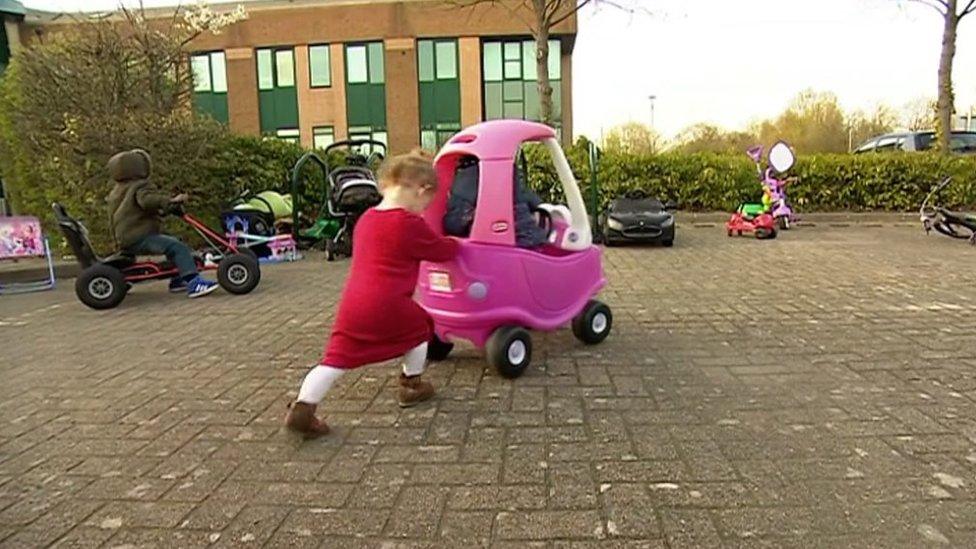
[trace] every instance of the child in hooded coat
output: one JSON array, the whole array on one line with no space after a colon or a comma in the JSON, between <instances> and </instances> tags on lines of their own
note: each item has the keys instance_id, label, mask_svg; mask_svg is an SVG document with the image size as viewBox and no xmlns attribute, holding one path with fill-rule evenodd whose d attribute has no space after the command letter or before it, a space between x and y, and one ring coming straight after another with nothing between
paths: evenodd
<instances>
[{"instance_id":1,"label":"child in hooded coat","mask_svg":"<svg viewBox=\"0 0 976 549\"><path fill-rule=\"evenodd\" d=\"M150 181L151 171L151 156L141 148L115 154L108 160L107 168L114 186L106 200L113 233L119 249L132 255L164 255L178 268L178 275L170 279L170 292L185 292L192 298L203 296L216 290L217 284L200 276L191 249L176 238L161 233L161 217L177 204L185 202L188 197L185 193L175 196L163 192Z\"/></svg>"}]
</instances>

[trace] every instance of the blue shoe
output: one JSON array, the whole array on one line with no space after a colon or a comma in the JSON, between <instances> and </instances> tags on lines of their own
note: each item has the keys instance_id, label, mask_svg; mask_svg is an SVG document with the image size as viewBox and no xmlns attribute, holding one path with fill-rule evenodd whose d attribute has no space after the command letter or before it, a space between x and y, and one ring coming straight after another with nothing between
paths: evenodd
<instances>
[{"instance_id":1,"label":"blue shoe","mask_svg":"<svg viewBox=\"0 0 976 549\"><path fill-rule=\"evenodd\" d=\"M207 280L199 276L196 277L187 284L188 297L193 298L200 297L211 293L217 289L218 285L217 283Z\"/></svg>"},{"instance_id":2,"label":"blue shoe","mask_svg":"<svg viewBox=\"0 0 976 549\"><path fill-rule=\"evenodd\" d=\"M176 293L183 292L187 290L187 283L183 277L177 276L178 277L171 278L169 284L169 292Z\"/></svg>"}]
</instances>

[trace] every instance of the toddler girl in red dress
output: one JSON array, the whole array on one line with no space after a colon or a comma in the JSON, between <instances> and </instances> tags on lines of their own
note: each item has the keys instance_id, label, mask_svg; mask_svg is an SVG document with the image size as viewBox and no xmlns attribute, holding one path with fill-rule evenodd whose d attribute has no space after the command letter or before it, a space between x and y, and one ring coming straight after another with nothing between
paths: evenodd
<instances>
[{"instance_id":1,"label":"toddler girl in red dress","mask_svg":"<svg viewBox=\"0 0 976 549\"><path fill-rule=\"evenodd\" d=\"M421 260L446 261L457 255L457 243L454 239L437 235L419 215L428 205L436 193L437 179L430 158L417 151L389 159L380 169L379 181L383 199L379 205L367 211L356 224L351 266L332 331L320 364L312 369L305 378L296 401L291 405L285 421L288 428L310 439L329 433L329 427L315 416L316 407L336 380L347 370L403 356L402 372L399 378L398 400L401 407L408 407L432 398L434 387L420 378L426 363L427 343L433 335L433 320L413 299Z\"/></svg>"}]
</instances>

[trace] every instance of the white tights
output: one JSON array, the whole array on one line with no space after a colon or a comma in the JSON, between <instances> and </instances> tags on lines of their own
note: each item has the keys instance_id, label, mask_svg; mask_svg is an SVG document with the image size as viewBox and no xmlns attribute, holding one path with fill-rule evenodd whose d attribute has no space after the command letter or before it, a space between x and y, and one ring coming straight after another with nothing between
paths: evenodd
<instances>
[{"instance_id":1,"label":"white tights","mask_svg":"<svg viewBox=\"0 0 976 549\"><path fill-rule=\"evenodd\" d=\"M318 365L309 372L304 379L297 400L304 403L317 404L323 400L326 394L335 382L347 370L327 365ZM404 355L402 369L403 374L407 376L416 376L424 372L428 344L425 342L410 350Z\"/></svg>"}]
</instances>

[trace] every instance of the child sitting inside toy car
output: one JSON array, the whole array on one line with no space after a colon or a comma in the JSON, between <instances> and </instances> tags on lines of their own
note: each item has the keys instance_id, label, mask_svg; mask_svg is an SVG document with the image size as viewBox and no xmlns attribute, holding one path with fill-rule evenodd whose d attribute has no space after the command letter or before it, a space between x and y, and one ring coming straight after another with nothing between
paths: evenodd
<instances>
[{"instance_id":1,"label":"child sitting inside toy car","mask_svg":"<svg viewBox=\"0 0 976 549\"><path fill-rule=\"evenodd\" d=\"M170 281L170 292L186 291L189 297L194 298L209 294L217 289L217 284L200 276L190 248L174 237L160 233L161 216L175 205L186 201L188 197L184 194L173 197L161 191L149 180L151 172L151 158L148 152L138 149L118 153L108 160L107 168L114 186L107 199L108 209L114 236L121 251L134 255L145 254L164 254L177 267L179 274Z\"/></svg>"},{"instance_id":2,"label":"child sitting inside toy car","mask_svg":"<svg viewBox=\"0 0 976 549\"><path fill-rule=\"evenodd\" d=\"M452 236L469 237L473 222L479 183L479 174L478 159L468 156L459 160L448 199L447 208L443 223L445 233ZM533 213L543 202L526 184L521 170L516 165L515 172L514 215L517 247L534 248L545 244L548 236L546 230L539 226Z\"/></svg>"}]
</instances>

